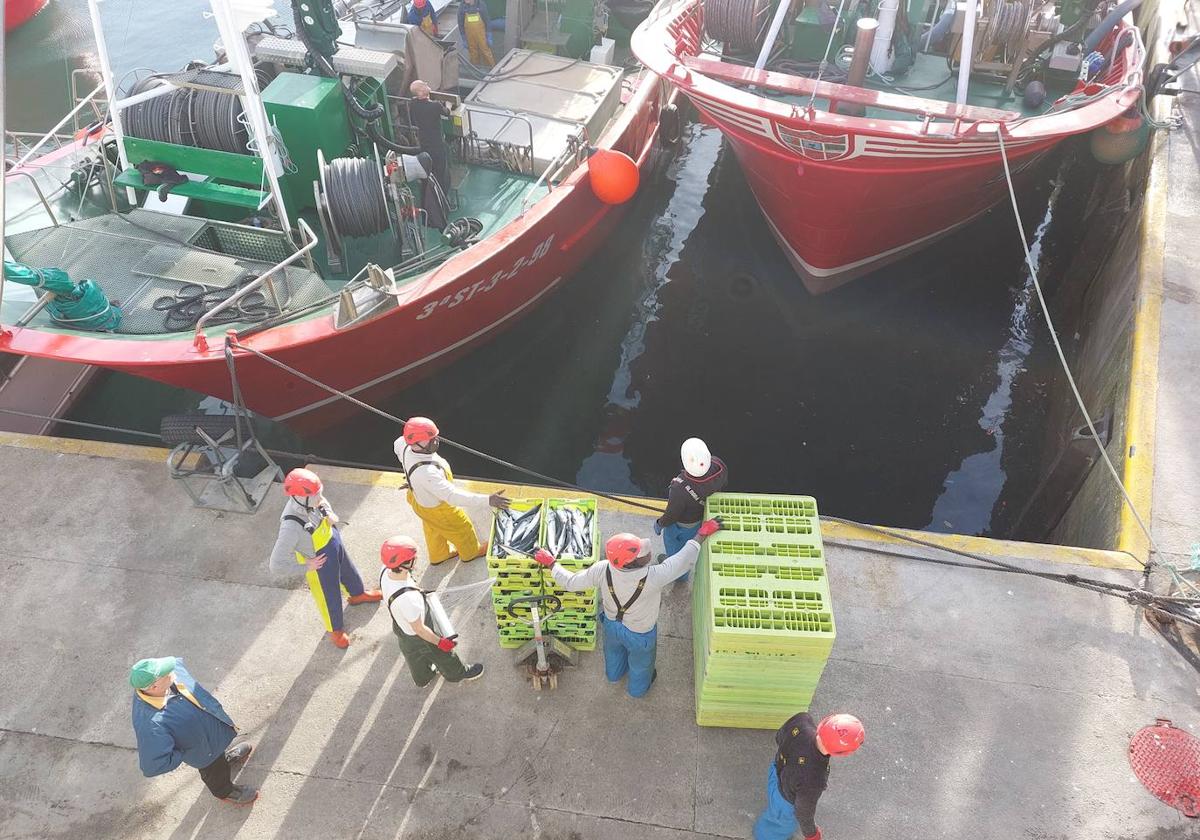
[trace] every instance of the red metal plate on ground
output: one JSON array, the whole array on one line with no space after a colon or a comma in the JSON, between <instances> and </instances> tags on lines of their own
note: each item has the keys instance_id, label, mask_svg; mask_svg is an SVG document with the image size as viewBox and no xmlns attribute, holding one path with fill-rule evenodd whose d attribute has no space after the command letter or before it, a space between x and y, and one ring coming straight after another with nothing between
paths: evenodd
<instances>
[{"instance_id":1,"label":"red metal plate on ground","mask_svg":"<svg viewBox=\"0 0 1200 840\"><path fill-rule=\"evenodd\" d=\"M1135 734L1130 743L1129 758L1133 771L1141 783L1157 798L1189 817L1200 817L1200 741L1188 733L1172 726L1169 721L1159 720L1156 725L1146 727Z\"/></svg>"}]
</instances>

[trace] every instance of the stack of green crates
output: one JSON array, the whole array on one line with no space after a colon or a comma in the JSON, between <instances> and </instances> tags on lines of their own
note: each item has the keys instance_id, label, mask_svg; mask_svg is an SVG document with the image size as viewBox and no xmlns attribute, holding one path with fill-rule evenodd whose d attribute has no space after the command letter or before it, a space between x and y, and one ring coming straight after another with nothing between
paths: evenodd
<instances>
[{"instance_id":1,"label":"stack of green crates","mask_svg":"<svg viewBox=\"0 0 1200 840\"><path fill-rule=\"evenodd\" d=\"M492 598L501 648L517 648L532 638L532 626L522 619L529 617L529 609L518 609L519 618L510 617L505 608L513 598L541 594L554 594L561 600L562 608L543 622L544 631L579 650L595 650L597 636L597 613L596 590L590 589L580 592L568 592L559 587L548 570L544 569L530 557L496 557L494 553L497 544L496 523L494 517L487 561L490 576L494 578ZM584 570L595 563L598 555L599 533L596 499L514 499L510 509L520 513L542 504L537 545L546 545L546 514L549 509L564 506L578 507L592 512L592 554L585 558L559 557L560 565L572 571Z\"/></svg>"},{"instance_id":2,"label":"stack of green crates","mask_svg":"<svg viewBox=\"0 0 1200 840\"><path fill-rule=\"evenodd\" d=\"M807 710L835 640L835 628L816 503L812 497L745 494L715 494L706 501L706 518L721 517L723 529L706 540L692 590L697 724L705 726L775 729L795 713Z\"/></svg>"}]
</instances>

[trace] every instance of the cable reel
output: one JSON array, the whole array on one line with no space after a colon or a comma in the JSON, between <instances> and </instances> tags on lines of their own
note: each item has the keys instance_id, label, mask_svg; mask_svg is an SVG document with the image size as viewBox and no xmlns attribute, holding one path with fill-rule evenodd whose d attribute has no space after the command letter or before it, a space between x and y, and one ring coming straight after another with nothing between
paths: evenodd
<instances>
[{"instance_id":1,"label":"cable reel","mask_svg":"<svg viewBox=\"0 0 1200 840\"><path fill-rule=\"evenodd\" d=\"M368 237L396 228L387 201L382 168L377 158L341 157L327 161L322 151L318 150L318 180L314 182L314 197L320 222L329 245L328 256L331 269L340 270L345 266L346 238Z\"/></svg>"}]
</instances>

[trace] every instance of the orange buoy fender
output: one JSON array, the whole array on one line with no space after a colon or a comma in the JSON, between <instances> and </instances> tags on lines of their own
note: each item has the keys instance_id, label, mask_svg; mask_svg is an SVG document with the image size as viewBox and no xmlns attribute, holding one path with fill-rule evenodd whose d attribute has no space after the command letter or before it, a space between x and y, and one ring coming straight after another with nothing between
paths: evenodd
<instances>
[{"instance_id":1,"label":"orange buoy fender","mask_svg":"<svg viewBox=\"0 0 1200 840\"><path fill-rule=\"evenodd\" d=\"M627 155L617 151L605 149L597 149L588 159L589 175L591 186L597 197L606 204L615 205L626 203L636 193L640 180L640 174L636 163Z\"/></svg>"}]
</instances>

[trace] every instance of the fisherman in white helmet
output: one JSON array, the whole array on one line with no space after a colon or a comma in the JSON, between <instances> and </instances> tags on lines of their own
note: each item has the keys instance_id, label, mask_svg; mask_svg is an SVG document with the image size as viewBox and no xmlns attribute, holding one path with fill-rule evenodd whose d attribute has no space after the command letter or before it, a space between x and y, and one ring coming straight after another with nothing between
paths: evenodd
<instances>
[{"instance_id":1,"label":"fisherman in white helmet","mask_svg":"<svg viewBox=\"0 0 1200 840\"><path fill-rule=\"evenodd\" d=\"M724 489L728 479L727 469L720 459L712 456L706 444L701 439L693 437L686 440L681 447L682 470L669 484L667 508L654 525L655 533L662 536L667 558L676 555L697 532L704 517L705 501L707 497ZM684 580L689 575L686 571L678 580Z\"/></svg>"}]
</instances>

